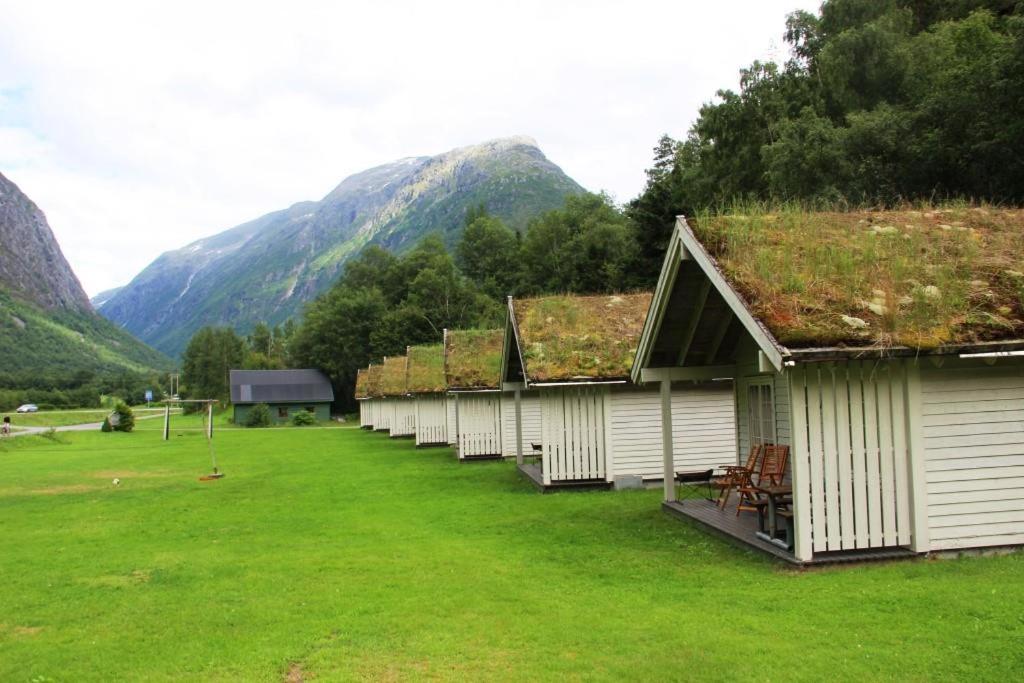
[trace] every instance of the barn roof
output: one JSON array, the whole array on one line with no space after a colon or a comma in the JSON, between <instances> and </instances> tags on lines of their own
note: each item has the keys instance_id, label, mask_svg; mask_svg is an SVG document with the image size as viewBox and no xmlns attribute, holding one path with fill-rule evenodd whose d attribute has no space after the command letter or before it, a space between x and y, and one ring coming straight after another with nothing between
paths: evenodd
<instances>
[{"instance_id":1,"label":"barn roof","mask_svg":"<svg viewBox=\"0 0 1024 683\"><path fill-rule=\"evenodd\" d=\"M407 394L406 356L385 357L381 377L380 387L382 395L387 396L401 396Z\"/></svg>"},{"instance_id":2,"label":"barn roof","mask_svg":"<svg viewBox=\"0 0 1024 683\"><path fill-rule=\"evenodd\" d=\"M496 389L500 387L500 377L504 331L500 329L493 330L448 330L445 335L445 373L447 388L452 389Z\"/></svg>"},{"instance_id":3,"label":"barn roof","mask_svg":"<svg viewBox=\"0 0 1024 683\"><path fill-rule=\"evenodd\" d=\"M446 385L444 367L444 348L441 344L408 347L408 392L413 393L435 393L445 391Z\"/></svg>"},{"instance_id":4,"label":"barn roof","mask_svg":"<svg viewBox=\"0 0 1024 683\"><path fill-rule=\"evenodd\" d=\"M562 295L509 301L526 379L532 383L574 381L608 381L628 378L652 295L648 292L628 294L589 296Z\"/></svg>"},{"instance_id":5,"label":"barn roof","mask_svg":"<svg viewBox=\"0 0 1024 683\"><path fill-rule=\"evenodd\" d=\"M364 399L369 397L369 376L368 369L358 369L355 385L355 390L354 397L357 399Z\"/></svg>"},{"instance_id":6,"label":"barn roof","mask_svg":"<svg viewBox=\"0 0 1024 683\"><path fill-rule=\"evenodd\" d=\"M383 366L379 364L371 364L367 369L367 385L368 397L377 398L383 396L381 383L383 372Z\"/></svg>"},{"instance_id":7,"label":"barn roof","mask_svg":"<svg viewBox=\"0 0 1024 683\"><path fill-rule=\"evenodd\" d=\"M916 210L829 212L793 210L725 215L691 220L688 227L753 313L781 345L791 349L828 346L934 348L1024 339L1024 210L983 207L929 207Z\"/></svg>"},{"instance_id":8,"label":"barn roof","mask_svg":"<svg viewBox=\"0 0 1024 683\"><path fill-rule=\"evenodd\" d=\"M333 390L329 379L318 370L310 369L293 369L289 370L231 370L229 374L232 403L239 404L267 403L330 402L334 400Z\"/></svg>"}]
</instances>

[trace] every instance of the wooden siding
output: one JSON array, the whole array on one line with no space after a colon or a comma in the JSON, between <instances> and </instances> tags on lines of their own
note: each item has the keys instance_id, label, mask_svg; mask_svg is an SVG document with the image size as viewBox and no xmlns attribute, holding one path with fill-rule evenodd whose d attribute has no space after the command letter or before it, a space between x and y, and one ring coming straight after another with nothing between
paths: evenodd
<instances>
[{"instance_id":1,"label":"wooden siding","mask_svg":"<svg viewBox=\"0 0 1024 683\"><path fill-rule=\"evenodd\" d=\"M395 437L414 436L416 433L416 415L414 399L405 397L388 399L393 405L393 421L391 425L390 436Z\"/></svg>"},{"instance_id":2,"label":"wooden siding","mask_svg":"<svg viewBox=\"0 0 1024 683\"><path fill-rule=\"evenodd\" d=\"M906 377L903 364L898 361L849 361L836 363L816 363L797 366L789 372L793 392L798 395L800 409L792 414L793 426L801 432L791 458L802 458L799 468L808 478L794 490L797 512L808 519L813 552L904 546L911 543L910 495L906 406Z\"/></svg>"},{"instance_id":3,"label":"wooden siding","mask_svg":"<svg viewBox=\"0 0 1024 683\"><path fill-rule=\"evenodd\" d=\"M444 394L419 394L415 398L416 446L425 445L444 444L448 443L447 402Z\"/></svg>"},{"instance_id":4,"label":"wooden siding","mask_svg":"<svg viewBox=\"0 0 1024 683\"><path fill-rule=\"evenodd\" d=\"M372 422L370 400L368 399L364 399L357 402L359 406L360 427L372 427Z\"/></svg>"},{"instance_id":5,"label":"wooden siding","mask_svg":"<svg viewBox=\"0 0 1024 683\"><path fill-rule=\"evenodd\" d=\"M542 432L544 485L560 481L603 480L610 477L606 467L606 445L605 438L606 410L609 388L599 386L542 388L539 393L543 419Z\"/></svg>"},{"instance_id":6,"label":"wooden siding","mask_svg":"<svg viewBox=\"0 0 1024 683\"><path fill-rule=\"evenodd\" d=\"M374 400L377 404L377 409L376 418L374 424L374 429L378 431L389 430L391 429L394 417L394 408L393 403L395 399L387 398L379 398Z\"/></svg>"},{"instance_id":7,"label":"wooden siding","mask_svg":"<svg viewBox=\"0 0 1024 683\"><path fill-rule=\"evenodd\" d=\"M725 382L704 385L675 387L672 394L674 468L678 471L718 468L736 463L735 415L732 383ZM648 479L662 479L663 473L660 396L657 389L625 387L611 391L611 414L610 437L614 458L613 475L638 475Z\"/></svg>"},{"instance_id":8,"label":"wooden siding","mask_svg":"<svg viewBox=\"0 0 1024 683\"><path fill-rule=\"evenodd\" d=\"M456 395L448 394L446 398L446 409L447 441L449 445L456 445L458 436L457 413L457 400Z\"/></svg>"},{"instance_id":9,"label":"wooden siding","mask_svg":"<svg viewBox=\"0 0 1024 683\"><path fill-rule=\"evenodd\" d=\"M1024 362L1001 358L992 367L975 360L959 362L950 359L939 369L924 361L921 370L921 406L926 468L928 525L932 550L1019 544L1024 543Z\"/></svg>"},{"instance_id":10,"label":"wooden siding","mask_svg":"<svg viewBox=\"0 0 1024 683\"><path fill-rule=\"evenodd\" d=\"M522 432L524 456L529 457L534 453L530 443L541 443L541 410L539 393L534 391L527 392L523 391L521 395ZM517 449L516 436L516 417L514 393L506 392L502 397L503 456L507 458L515 458Z\"/></svg>"},{"instance_id":11,"label":"wooden siding","mask_svg":"<svg viewBox=\"0 0 1024 683\"><path fill-rule=\"evenodd\" d=\"M457 399L458 445L459 458L494 456L502 455L501 432L501 396L499 392L480 392L478 393L461 393Z\"/></svg>"}]
</instances>

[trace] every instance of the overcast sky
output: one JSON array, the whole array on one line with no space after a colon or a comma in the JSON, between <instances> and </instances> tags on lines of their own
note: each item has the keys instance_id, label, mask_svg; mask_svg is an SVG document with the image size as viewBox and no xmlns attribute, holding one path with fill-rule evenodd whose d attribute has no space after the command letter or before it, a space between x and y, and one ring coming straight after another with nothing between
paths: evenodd
<instances>
[{"instance_id":1,"label":"overcast sky","mask_svg":"<svg viewBox=\"0 0 1024 683\"><path fill-rule=\"evenodd\" d=\"M589 190L606 190L622 203L641 191L652 148L662 133L683 137L700 108L721 87L736 87L738 69L756 59L785 58L784 18L794 8L816 9L818 3L783 0L695 2L360 2L61 2L0 0L0 169L44 210L65 254L90 295L127 282L162 252L302 200L320 198L347 175L400 157L437 154L458 146L514 134L534 136L548 157Z\"/></svg>"}]
</instances>

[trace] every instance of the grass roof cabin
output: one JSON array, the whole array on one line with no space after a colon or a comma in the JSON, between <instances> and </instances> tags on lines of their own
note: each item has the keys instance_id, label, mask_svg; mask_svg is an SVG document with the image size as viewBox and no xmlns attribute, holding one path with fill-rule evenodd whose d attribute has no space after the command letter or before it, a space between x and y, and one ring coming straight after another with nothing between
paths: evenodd
<instances>
[{"instance_id":1,"label":"grass roof cabin","mask_svg":"<svg viewBox=\"0 0 1024 683\"><path fill-rule=\"evenodd\" d=\"M330 381L323 373L313 369L293 369L289 370L230 370L229 375L231 398L233 406L233 417L236 424L245 424L253 407L258 404L265 404L269 406L272 420L276 423L287 423L299 411L312 413L318 421L325 422L330 420L330 411L334 396Z\"/></svg>"},{"instance_id":2,"label":"grass roof cabin","mask_svg":"<svg viewBox=\"0 0 1024 683\"><path fill-rule=\"evenodd\" d=\"M509 298L502 375L520 405L516 430L529 453L538 453L538 462L525 464L517 442L517 458L521 471L541 487L610 485L639 486L645 480L661 478L660 431L650 429L659 417L658 391L633 385L628 378L651 298L650 292L629 294L590 296L566 295L517 300ZM677 388L672 398L679 415L678 466L684 470L730 463L735 459L734 414L729 383L708 383ZM535 405L538 425L531 424Z\"/></svg>"},{"instance_id":3,"label":"grass roof cabin","mask_svg":"<svg viewBox=\"0 0 1024 683\"><path fill-rule=\"evenodd\" d=\"M383 409L388 412L389 431L391 437L414 437L416 432L414 402L408 394L407 383L407 356L393 356L384 358L380 384L383 397Z\"/></svg>"},{"instance_id":4,"label":"grass roof cabin","mask_svg":"<svg viewBox=\"0 0 1024 683\"><path fill-rule=\"evenodd\" d=\"M358 369L357 374L354 391L354 397L359 407L360 419L360 427L364 429L373 429L372 414L369 391L369 376L368 369Z\"/></svg>"},{"instance_id":5,"label":"grass roof cabin","mask_svg":"<svg viewBox=\"0 0 1024 683\"><path fill-rule=\"evenodd\" d=\"M407 348L407 388L414 400L417 446L448 445L446 384L444 368L444 344L431 345L411 346Z\"/></svg>"},{"instance_id":6,"label":"grass roof cabin","mask_svg":"<svg viewBox=\"0 0 1024 683\"><path fill-rule=\"evenodd\" d=\"M367 369L366 378L370 420L373 431L390 431L392 411L387 408L387 401L384 397L382 383L384 367L382 364L370 364Z\"/></svg>"},{"instance_id":7,"label":"grass roof cabin","mask_svg":"<svg viewBox=\"0 0 1024 683\"><path fill-rule=\"evenodd\" d=\"M503 342L503 329L490 330L444 330L444 366L447 389L451 397L450 406L449 438L453 440L459 459L499 458L503 456L500 377Z\"/></svg>"},{"instance_id":8,"label":"grass roof cabin","mask_svg":"<svg viewBox=\"0 0 1024 683\"><path fill-rule=\"evenodd\" d=\"M737 538L799 563L1024 543L1024 271L1024 211L984 207L925 207L913 210L818 213L791 210L677 220L633 369L633 380L662 383L727 375L735 377L739 453L742 459L765 443L788 448L792 532L759 538L751 515L741 515L745 528L728 525ZM722 515L697 502L678 503L671 486L664 490L668 509L721 527ZM663 443L664 471L670 472L673 444ZM673 429L674 412L662 409L663 430Z\"/></svg>"}]
</instances>

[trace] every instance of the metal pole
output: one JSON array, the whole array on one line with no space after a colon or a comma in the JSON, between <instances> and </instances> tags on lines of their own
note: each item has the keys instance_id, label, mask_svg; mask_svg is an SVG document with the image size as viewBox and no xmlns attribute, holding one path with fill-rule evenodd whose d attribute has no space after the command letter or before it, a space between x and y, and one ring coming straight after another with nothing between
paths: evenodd
<instances>
[{"instance_id":1,"label":"metal pole","mask_svg":"<svg viewBox=\"0 0 1024 683\"><path fill-rule=\"evenodd\" d=\"M169 430L170 408L170 404L166 402L165 406L165 410L163 430L163 440L165 441L169 440Z\"/></svg>"}]
</instances>

